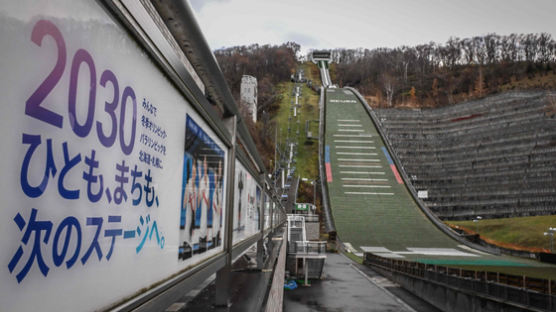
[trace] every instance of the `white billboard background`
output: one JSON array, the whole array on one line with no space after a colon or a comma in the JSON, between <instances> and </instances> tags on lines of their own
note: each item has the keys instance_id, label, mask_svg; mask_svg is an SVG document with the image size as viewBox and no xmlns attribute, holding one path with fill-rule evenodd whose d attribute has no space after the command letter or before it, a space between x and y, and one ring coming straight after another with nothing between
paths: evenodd
<instances>
[{"instance_id":1,"label":"white billboard background","mask_svg":"<svg viewBox=\"0 0 556 312\"><path fill-rule=\"evenodd\" d=\"M235 168L236 177L235 175L233 225L233 242L234 244L251 236L259 231L259 212L257 209L258 205L256 203L256 189L258 186L257 182L245 168L240 161L236 159Z\"/></svg>"},{"instance_id":2,"label":"white billboard background","mask_svg":"<svg viewBox=\"0 0 556 312\"><path fill-rule=\"evenodd\" d=\"M183 260L178 258L182 181L186 116L190 116L224 152L224 161L227 151L222 143L123 28L94 1L64 1L48 2L16 1L0 3L0 59L2 102L3 159L0 163L2 204L0 224L0 306L2 311L87 311L105 308L221 251L221 246Z\"/></svg>"}]
</instances>

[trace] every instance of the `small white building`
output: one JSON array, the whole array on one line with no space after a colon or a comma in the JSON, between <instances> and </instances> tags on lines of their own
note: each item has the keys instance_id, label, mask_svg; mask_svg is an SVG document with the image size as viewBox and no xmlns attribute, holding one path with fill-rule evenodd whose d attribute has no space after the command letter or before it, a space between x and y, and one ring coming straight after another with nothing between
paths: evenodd
<instances>
[{"instance_id":1,"label":"small white building","mask_svg":"<svg viewBox=\"0 0 556 312\"><path fill-rule=\"evenodd\" d=\"M243 75L241 82L240 97L241 105L245 107L253 119L253 123L257 121L257 80L255 77L248 75Z\"/></svg>"}]
</instances>

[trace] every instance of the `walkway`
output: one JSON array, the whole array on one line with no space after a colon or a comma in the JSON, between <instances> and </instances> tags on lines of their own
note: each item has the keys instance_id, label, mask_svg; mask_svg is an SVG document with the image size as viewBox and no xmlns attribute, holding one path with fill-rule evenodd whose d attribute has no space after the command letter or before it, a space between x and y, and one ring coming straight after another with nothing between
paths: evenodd
<instances>
[{"instance_id":1,"label":"walkway","mask_svg":"<svg viewBox=\"0 0 556 312\"><path fill-rule=\"evenodd\" d=\"M401 288L380 277L369 277L358 268L355 263L343 255L334 253L328 253L325 264L323 280L314 280L310 287L299 286L296 290L284 290L284 312L326 311L328 312L345 311L416 311L384 288L389 287ZM419 309L419 311L435 311L431 309ZM422 302L420 306L427 306Z\"/></svg>"}]
</instances>

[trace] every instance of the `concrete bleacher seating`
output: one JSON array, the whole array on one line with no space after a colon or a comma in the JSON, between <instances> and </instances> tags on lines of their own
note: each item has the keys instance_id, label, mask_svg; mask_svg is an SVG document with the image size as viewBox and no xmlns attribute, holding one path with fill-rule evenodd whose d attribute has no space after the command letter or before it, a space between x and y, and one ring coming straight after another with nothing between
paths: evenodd
<instances>
[{"instance_id":1,"label":"concrete bleacher seating","mask_svg":"<svg viewBox=\"0 0 556 312\"><path fill-rule=\"evenodd\" d=\"M479 215L485 217L501 217L552 214L556 213L556 116L550 113L556 97L555 92L512 92L442 108L417 110L403 109L376 109L382 127L413 184L417 190L428 190L428 198L423 200L431 210L443 219L468 219Z\"/></svg>"}]
</instances>

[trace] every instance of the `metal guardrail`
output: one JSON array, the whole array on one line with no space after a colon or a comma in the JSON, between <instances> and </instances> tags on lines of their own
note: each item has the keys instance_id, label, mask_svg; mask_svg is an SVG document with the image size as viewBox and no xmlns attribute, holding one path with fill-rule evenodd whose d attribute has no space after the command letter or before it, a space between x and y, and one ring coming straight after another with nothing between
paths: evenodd
<instances>
[{"instance_id":1,"label":"metal guardrail","mask_svg":"<svg viewBox=\"0 0 556 312\"><path fill-rule=\"evenodd\" d=\"M290 228L303 228L304 224L304 219L302 217L298 220L289 220L288 219Z\"/></svg>"},{"instance_id":2,"label":"metal guardrail","mask_svg":"<svg viewBox=\"0 0 556 312\"><path fill-rule=\"evenodd\" d=\"M319 222L319 215L313 214L299 214L305 217L305 222Z\"/></svg>"},{"instance_id":3,"label":"metal guardrail","mask_svg":"<svg viewBox=\"0 0 556 312\"><path fill-rule=\"evenodd\" d=\"M266 306L264 309L265 312L283 311L283 303L284 283L286 260L287 251L286 250L286 232L285 230L282 236L281 245L278 257L276 264L276 269L274 272L272 279L272 283L266 299Z\"/></svg>"},{"instance_id":4,"label":"metal guardrail","mask_svg":"<svg viewBox=\"0 0 556 312\"><path fill-rule=\"evenodd\" d=\"M291 249L294 253L299 254L315 254L313 255L321 254L325 254L326 252L326 242L324 241L315 242L313 241L298 241L294 242L289 242L295 247Z\"/></svg>"},{"instance_id":5,"label":"metal guardrail","mask_svg":"<svg viewBox=\"0 0 556 312\"><path fill-rule=\"evenodd\" d=\"M288 220L295 221L303 221L308 222L306 221L313 222L318 221L319 219L319 215L315 214L297 213L295 214L287 214Z\"/></svg>"},{"instance_id":6,"label":"metal guardrail","mask_svg":"<svg viewBox=\"0 0 556 312\"><path fill-rule=\"evenodd\" d=\"M486 296L494 297L500 300L539 309L553 311L556 307L556 281L547 279L542 279L491 272L469 270L401 260L389 259L377 256L370 253L365 253L364 260L364 264L379 268L391 272L395 272L416 278L424 279L428 281L449 285L458 289L470 291Z\"/></svg>"},{"instance_id":7,"label":"metal guardrail","mask_svg":"<svg viewBox=\"0 0 556 312\"><path fill-rule=\"evenodd\" d=\"M324 166L324 158L323 154L324 148L325 117L325 90L322 86L320 89L319 108L319 150L318 154L319 160L319 176L321 183L322 201L324 217L324 223L326 232L335 236L336 230L333 220L331 210L329 203L329 199L327 182L326 177Z\"/></svg>"}]
</instances>

